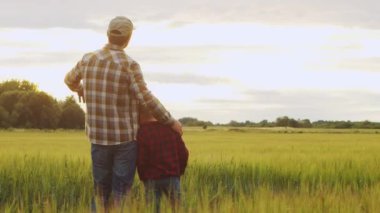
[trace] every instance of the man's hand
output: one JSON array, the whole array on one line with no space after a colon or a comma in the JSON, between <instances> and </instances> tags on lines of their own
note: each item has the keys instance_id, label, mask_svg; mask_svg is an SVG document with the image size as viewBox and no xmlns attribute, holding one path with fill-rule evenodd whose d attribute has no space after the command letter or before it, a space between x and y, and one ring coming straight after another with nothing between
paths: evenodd
<instances>
[{"instance_id":1,"label":"man's hand","mask_svg":"<svg viewBox=\"0 0 380 213\"><path fill-rule=\"evenodd\" d=\"M182 126L180 122L176 120L175 120L173 124L172 123L171 127L174 131L178 133L182 136L183 135Z\"/></svg>"},{"instance_id":2,"label":"man's hand","mask_svg":"<svg viewBox=\"0 0 380 213\"><path fill-rule=\"evenodd\" d=\"M79 102L80 103L81 102L85 103L84 95L83 88L82 88L78 91L77 91Z\"/></svg>"}]
</instances>

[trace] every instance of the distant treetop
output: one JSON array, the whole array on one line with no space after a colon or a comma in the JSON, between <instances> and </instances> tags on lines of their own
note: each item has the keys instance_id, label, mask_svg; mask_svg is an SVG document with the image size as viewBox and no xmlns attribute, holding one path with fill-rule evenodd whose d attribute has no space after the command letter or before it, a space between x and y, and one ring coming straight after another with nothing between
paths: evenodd
<instances>
[{"instance_id":1,"label":"distant treetop","mask_svg":"<svg viewBox=\"0 0 380 213\"><path fill-rule=\"evenodd\" d=\"M38 91L38 86L35 84L25 80L19 81L21 80L10 80L0 83L0 94L7 91L27 91L34 92Z\"/></svg>"}]
</instances>

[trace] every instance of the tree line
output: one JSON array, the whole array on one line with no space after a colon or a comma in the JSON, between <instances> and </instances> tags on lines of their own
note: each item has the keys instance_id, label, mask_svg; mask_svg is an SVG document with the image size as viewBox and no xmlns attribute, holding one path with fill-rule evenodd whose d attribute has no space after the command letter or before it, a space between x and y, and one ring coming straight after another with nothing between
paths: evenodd
<instances>
[{"instance_id":1,"label":"tree line","mask_svg":"<svg viewBox=\"0 0 380 213\"><path fill-rule=\"evenodd\" d=\"M363 121L331 121L321 120L312 122L308 119L297 119L291 118L287 116L282 116L273 121L263 120L259 122L253 122L248 120L243 122L240 122L233 120L226 124L222 124L218 123L214 124L209 121L202 121L195 118L188 117L185 119L179 119L181 123L185 126L202 126L203 128L207 128L207 126L221 126L244 127L280 127L303 128L315 128L338 129L380 129L380 122L371 122L367 120Z\"/></svg>"},{"instance_id":2,"label":"tree line","mask_svg":"<svg viewBox=\"0 0 380 213\"><path fill-rule=\"evenodd\" d=\"M68 97L63 101L58 101L48 94L39 90L35 84L27 81L10 80L0 83L0 128L26 128L49 129L55 129L59 128L70 129L83 129L85 114L83 110L75 101L73 96Z\"/></svg>"},{"instance_id":3,"label":"tree line","mask_svg":"<svg viewBox=\"0 0 380 213\"><path fill-rule=\"evenodd\" d=\"M85 114L82 108L78 105L73 96L69 96L63 101L58 101L43 91L38 90L36 84L26 81L11 80L0 83L0 128L24 128L55 129L59 128L68 129L84 129ZM253 122L248 120L243 122L239 122L233 120L225 124L213 123L209 121L204 121L191 117L185 117L178 120L185 126L199 126L205 128L209 126L222 126L245 127L281 127L304 128L313 128L360 129L380 129L380 123L367 121L329 121L321 120L312 122L308 119L296 119L286 116L282 116L273 121L263 120L259 122Z\"/></svg>"}]
</instances>

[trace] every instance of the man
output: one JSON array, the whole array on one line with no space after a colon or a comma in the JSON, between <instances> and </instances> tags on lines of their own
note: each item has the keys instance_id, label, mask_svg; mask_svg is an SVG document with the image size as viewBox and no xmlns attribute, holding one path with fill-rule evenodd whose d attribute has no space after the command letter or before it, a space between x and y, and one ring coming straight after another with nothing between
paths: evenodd
<instances>
[{"instance_id":1,"label":"man","mask_svg":"<svg viewBox=\"0 0 380 213\"><path fill-rule=\"evenodd\" d=\"M119 206L131 187L136 169L136 140L139 121L138 109L139 105L149 110L156 119L161 123L169 126L175 131L182 135L182 124L175 120L159 101L147 88L139 64L127 55L123 50L128 46L133 30L133 24L128 18L119 16L111 20L108 27L108 43L104 48L85 55L65 77L65 82L70 89L78 93L79 97L85 99L87 112L86 117L86 132L91 143L91 150L95 191L96 195L101 201L102 206L107 212L110 207L110 196L112 191L115 206Z\"/></svg>"}]
</instances>

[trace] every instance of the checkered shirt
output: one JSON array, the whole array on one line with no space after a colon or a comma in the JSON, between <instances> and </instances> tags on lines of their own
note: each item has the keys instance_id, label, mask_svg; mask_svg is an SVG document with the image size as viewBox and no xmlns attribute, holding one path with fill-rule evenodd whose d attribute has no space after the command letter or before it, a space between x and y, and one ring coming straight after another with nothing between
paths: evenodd
<instances>
[{"instance_id":1,"label":"checkered shirt","mask_svg":"<svg viewBox=\"0 0 380 213\"><path fill-rule=\"evenodd\" d=\"M149 122L151 123L142 124L138 132L137 142L138 146L137 163L137 169L139 177L142 181L159 179L169 177L178 177L184 174L188 159L189 153L180 135L169 127L158 122Z\"/></svg>"},{"instance_id":2,"label":"checkered shirt","mask_svg":"<svg viewBox=\"0 0 380 213\"><path fill-rule=\"evenodd\" d=\"M172 124L174 121L170 114L159 101L147 88L139 64L127 55L121 47L111 44L107 44L104 48L91 53L85 54L84 56L71 71L66 74L65 78L65 82L69 88L73 91L79 92L83 91L86 104L86 132L91 143L103 145L115 145L136 140L137 136L139 111L139 105L149 110L157 120L164 124Z\"/></svg>"}]
</instances>

